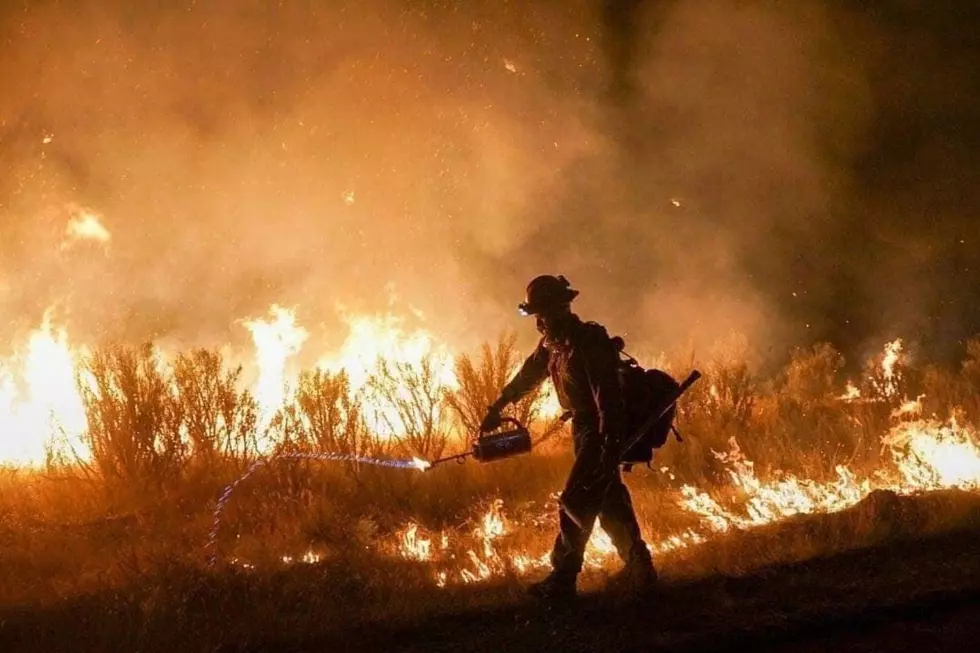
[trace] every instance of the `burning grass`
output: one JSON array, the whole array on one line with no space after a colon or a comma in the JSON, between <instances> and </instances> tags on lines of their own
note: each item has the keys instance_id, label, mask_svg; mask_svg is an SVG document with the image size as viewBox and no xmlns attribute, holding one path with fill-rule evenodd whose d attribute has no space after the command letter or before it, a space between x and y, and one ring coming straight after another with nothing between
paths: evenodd
<instances>
[{"instance_id":1,"label":"burning grass","mask_svg":"<svg viewBox=\"0 0 980 653\"><path fill-rule=\"evenodd\" d=\"M0 437L0 455L9 464L0 475L0 605L40 605L101 592L136 592L140 609L151 610L181 577L261 586L288 577L286 599L346 613L350 600L382 601L388 611L416 611L396 599L407 591L454 594L463 586L481 584L490 598L511 595L520 578L544 571L555 528L555 499L571 459L547 389L516 407L516 414L531 424L539 443L532 455L488 464L445 465L423 472L414 461L457 450L521 359L512 336L454 360L449 374L443 350L415 337L403 351L385 339L384 357L367 366L351 344L341 358L358 369L325 365L289 378L285 364L304 340L281 311L263 327L253 322L263 378L250 387L219 352L197 351L166 358L152 347L73 351L62 334L44 325L22 358L0 370L0 422L19 438ZM913 366L896 340L856 379L841 378L842 359L828 344L800 351L775 378L760 378L738 356L697 362L705 377L681 402L678 421L685 442L668 442L652 470L637 469L627 476L644 532L667 578L805 557L874 541L883 518L898 520L891 530L944 528L963 515L941 501L934 504L940 515L904 514L891 497L954 489L971 492L980 487L980 402L976 400L980 346L974 343L959 370ZM834 533L804 525L753 552L745 535L827 513L864 515ZM608 537L598 528L587 551L588 584L614 567L616 557ZM215 529L215 500L251 469L227 500ZM403 459L405 468L375 468L367 458ZM342 602L315 597L319 584L327 584ZM52 370L51 384L31 383L40 370Z\"/></svg>"}]
</instances>

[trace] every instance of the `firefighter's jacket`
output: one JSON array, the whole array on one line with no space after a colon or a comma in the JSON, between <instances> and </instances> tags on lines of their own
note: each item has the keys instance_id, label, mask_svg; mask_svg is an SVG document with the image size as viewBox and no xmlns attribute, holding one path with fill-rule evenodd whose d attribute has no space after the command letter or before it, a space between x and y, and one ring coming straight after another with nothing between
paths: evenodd
<instances>
[{"instance_id":1,"label":"firefighter's jacket","mask_svg":"<svg viewBox=\"0 0 980 653\"><path fill-rule=\"evenodd\" d=\"M600 436L602 444L621 444L625 434L625 406L619 378L619 353L604 327L593 322L584 322L574 315L566 336L558 340L542 339L514 377L503 390L502 397L509 402L520 401L550 376L561 407L572 413L573 434L578 450L579 440L594 434Z\"/></svg>"}]
</instances>

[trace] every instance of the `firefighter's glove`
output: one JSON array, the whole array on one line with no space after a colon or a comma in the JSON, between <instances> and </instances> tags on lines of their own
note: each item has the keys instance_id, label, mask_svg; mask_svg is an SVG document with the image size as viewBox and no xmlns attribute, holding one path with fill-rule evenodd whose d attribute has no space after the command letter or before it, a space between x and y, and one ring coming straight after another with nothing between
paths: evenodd
<instances>
[{"instance_id":1,"label":"firefighter's glove","mask_svg":"<svg viewBox=\"0 0 980 653\"><path fill-rule=\"evenodd\" d=\"M502 423L501 409L495 404L495 405L490 406L486 415L480 425L481 434L492 431L500 427Z\"/></svg>"}]
</instances>

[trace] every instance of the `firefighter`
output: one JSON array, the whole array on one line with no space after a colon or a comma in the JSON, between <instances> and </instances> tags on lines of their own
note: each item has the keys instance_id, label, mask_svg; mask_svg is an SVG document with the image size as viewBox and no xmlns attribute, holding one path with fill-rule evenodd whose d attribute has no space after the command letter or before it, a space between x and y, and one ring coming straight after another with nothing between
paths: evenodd
<instances>
[{"instance_id":1,"label":"firefighter","mask_svg":"<svg viewBox=\"0 0 980 653\"><path fill-rule=\"evenodd\" d=\"M492 431L500 426L502 409L526 396L550 376L562 408L571 413L574 460L560 499L559 530L551 555L552 571L545 579L530 586L527 592L538 598L559 600L575 597L577 576L582 569L584 550L597 518L612 540L626 566L609 581L615 589L642 589L653 585L657 578L650 553L643 540L628 490L620 476L619 451L625 437L625 410L618 377L619 351L603 326L592 322L583 322L571 309L571 303L578 294L563 276L542 275L535 278L527 285L525 302L519 305L522 315L535 317L536 325L542 336L537 346L503 390L499 399L491 405L481 425L481 431ZM596 477L607 482L590 483Z\"/></svg>"}]
</instances>

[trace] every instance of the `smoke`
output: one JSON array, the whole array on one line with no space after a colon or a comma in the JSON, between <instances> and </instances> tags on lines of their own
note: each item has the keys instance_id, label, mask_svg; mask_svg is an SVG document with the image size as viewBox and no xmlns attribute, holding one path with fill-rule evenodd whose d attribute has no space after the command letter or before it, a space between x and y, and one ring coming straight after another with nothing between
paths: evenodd
<instances>
[{"instance_id":1,"label":"smoke","mask_svg":"<svg viewBox=\"0 0 980 653\"><path fill-rule=\"evenodd\" d=\"M4 4L0 18L0 226L0 307L11 332L33 325L53 301L84 340L167 339L190 346L249 342L240 320L262 316L272 303L298 307L299 319L323 347L338 346L345 328L338 310L422 314L430 327L463 348L521 326L515 308L528 278L542 272L564 273L582 292L578 311L645 346L702 348L734 331L745 333L763 358L781 356L788 345L824 338L860 349L888 328L923 330L917 311L938 301L935 272L920 278L906 270L909 252L933 264L962 233L962 214L931 238L921 214L910 232L886 216L889 207L906 216L929 195L916 156L929 151L951 187L931 193L948 199L973 182L961 173L950 181L951 156L923 126L921 147L898 153L888 139L919 106L886 65L906 25L902 12L823 2L621 0L518 3L379 0L309 4L229 1L135 8L122 2ZM915 39L926 62L945 55L948 72L938 81L911 59L901 77L927 88L971 85L969 58L952 59L938 38L950 25L941 22ZM80 239L61 247L79 206L97 216L112 240ZM972 324L964 308L940 304L961 327L943 335L953 340ZM968 125L965 98L941 103ZM874 174L888 164L903 170L893 181ZM965 204L949 201L943 216L957 214ZM974 259L960 249L960 268Z\"/></svg>"},{"instance_id":2,"label":"smoke","mask_svg":"<svg viewBox=\"0 0 980 653\"><path fill-rule=\"evenodd\" d=\"M842 200L840 164L821 151L820 141L831 127L845 140L860 134L869 112L860 102L863 80L848 72L826 12L817 3L673 2L610 1L603 5L603 80L594 135L600 144L561 173L560 183L525 214L525 221L538 227L515 254L525 277L534 269L562 269L583 287L583 305L589 296L603 298L589 306L633 338L702 347L739 330L758 346L778 348L806 338L806 326L787 322L788 304L812 289L812 280L795 270L807 242L821 237Z\"/></svg>"}]
</instances>

